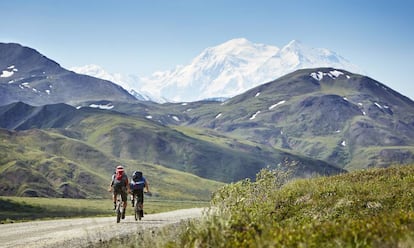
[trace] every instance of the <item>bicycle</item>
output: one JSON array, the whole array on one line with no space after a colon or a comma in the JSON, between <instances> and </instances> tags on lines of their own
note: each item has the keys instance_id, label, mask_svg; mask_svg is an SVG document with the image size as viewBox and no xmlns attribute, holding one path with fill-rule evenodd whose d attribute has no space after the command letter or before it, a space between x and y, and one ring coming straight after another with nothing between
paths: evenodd
<instances>
[{"instance_id":1,"label":"bicycle","mask_svg":"<svg viewBox=\"0 0 414 248\"><path fill-rule=\"evenodd\" d=\"M142 219L144 212L143 213L143 209L142 198L141 200L139 196L138 198L138 194L134 194L134 208L135 220L137 221ZM149 192L144 192L145 195L151 196L152 194Z\"/></svg>"},{"instance_id":2,"label":"bicycle","mask_svg":"<svg viewBox=\"0 0 414 248\"><path fill-rule=\"evenodd\" d=\"M116 205L116 218L117 216L116 220L118 224L119 223L122 217L122 215L124 211L123 203L122 198L120 193L117 194Z\"/></svg>"},{"instance_id":3,"label":"bicycle","mask_svg":"<svg viewBox=\"0 0 414 248\"><path fill-rule=\"evenodd\" d=\"M136 222L137 220L141 220L141 219L143 216L143 205L141 200L140 202L137 195L135 195L134 198L134 206L135 218Z\"/></svg>"}]
</instances>

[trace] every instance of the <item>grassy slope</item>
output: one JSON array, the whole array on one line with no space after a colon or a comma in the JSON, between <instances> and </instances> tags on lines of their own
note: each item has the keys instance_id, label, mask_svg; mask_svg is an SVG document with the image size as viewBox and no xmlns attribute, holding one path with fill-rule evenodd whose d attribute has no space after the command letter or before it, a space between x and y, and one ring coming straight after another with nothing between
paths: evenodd
<instances>
[{"instance_id":1,"label":"grassy slope","mask_svg":"<svg viewBox=\"0 0 414 248\"><path fill-rule=\"evenodd\" d=\"M143 161L143 163L156 163L171 168L191 173L203 177L225 182L236 181L247 177L252 178L262 168L280 163L286 158L303 161L308 170L312 170L316 173L320 173L326 166L318 161L313 161L278 150L274 149L235 137L228 137L212 130L180 126L164 126L145 119L138 118L121 115L115 116L110 114L86 118L81 121L78 126L73 128L77 133L83 133L87 143L98 147L103 151L118 158L125 159ZM330 172L339 170L336 168L326 168Z\"/></svg>"},{"instance_id":2,"label":"grassy slope","mask_svg":"<svg viewBox=\"0 0 414 248\"><path fill-rule=\"evenodd\" d=\"M32 130L21 132L10 132L2 130L0 137L3 141L0 145L0 188L4 194L22 196L38 196L96 198L105 198L107 194L107 189L113 169L116 164L124 164L129 175L135 170L142 170L150 181L152 190L156 196L162 199L197 200L209 200L212 192L223 184L218 182L200 178L196 176L157 165L132 160L120 159L105 154L93 147L78 140L71 139L58 134L40 130Z\"/></svg>"},{"instance_id":3,"label":"grassy slope","mask_svg":"<svg viewBox=\"0 0 414 248\"><path fill-rule=\"evenodd\" d=\"M281 186L285 176L274 172L262 171L258 176L257 182L243 181L225 186L214 195L212 211L201 221L186 224L169 232L163 240L148 240L148 247L191 247L195 246L204 247L412 247L414 243L414 165L381 169L360 170L351 173L328 177L295 180Z\"/></svg>"}]
</instances>

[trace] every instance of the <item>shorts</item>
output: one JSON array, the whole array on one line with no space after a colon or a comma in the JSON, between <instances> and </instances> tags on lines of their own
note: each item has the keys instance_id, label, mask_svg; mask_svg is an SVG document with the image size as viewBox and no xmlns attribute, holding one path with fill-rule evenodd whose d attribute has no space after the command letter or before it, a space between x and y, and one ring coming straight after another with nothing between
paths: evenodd
<instances>
[{"instance_id":1,"label":"shorts","mask_svg":"<svg viewBox=\"0 0 414 248\"><path fill-rule=\"evenodd\" d=\"M118 194L121 194L121 198L123 202L126 202L127 200L127 193L125 188L121 188L121 189L114 187L113 188L113 193L116 198L117 193Z\"/></svg>"},{"instance_id":2,"label":"shorts","mask_svg":"<svg viewBox=\"0 0 414 248\"><path fill-rule=\"evenodd\" d=\"M142 189L134 189L136 190L132 190L132 194L135 196L133 197L137 196L138 198L138 202L141 202L143 205L144 201L144 190Z\"/></svg>"}]
</instances>

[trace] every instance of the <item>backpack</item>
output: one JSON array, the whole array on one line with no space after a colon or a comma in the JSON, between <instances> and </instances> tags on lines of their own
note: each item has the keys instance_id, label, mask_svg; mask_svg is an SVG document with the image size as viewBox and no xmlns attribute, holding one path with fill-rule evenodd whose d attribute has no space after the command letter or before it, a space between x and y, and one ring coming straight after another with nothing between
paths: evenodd
<instances>
[{"instance_id":1,"label":"backpack","mask_svg":"<svg viewBox=\"0 0 414 248\"><path fill-rule=\"evenodd\" d=\"M145 183L145 179L141 171L135 171L133 174L131 184L130 182L130 186L131 190L135 190L144 189Z\"/></svg>"},{"instance_id":2,"label":"backpack","mask_svg":"<svg viewBox=\"0 0 414 248\"><path fill-rule=\"evenodd\" d=\"M143 173L140 171L134 171L132 178L134 182L136 182L141 181L143 177Z\"/></svg>"},{"instance_id":3,"label":"backpack","mask_svg":"<svg viewBox=\"0 0 414 248\"><path fill-rule=\"evenodd\" d=\"M121 188L126 187L127 181L127 177L124 171L117 171L114 177L114 182L113 184L115 189L123 189Z\"/></svg>"}]
</instances>

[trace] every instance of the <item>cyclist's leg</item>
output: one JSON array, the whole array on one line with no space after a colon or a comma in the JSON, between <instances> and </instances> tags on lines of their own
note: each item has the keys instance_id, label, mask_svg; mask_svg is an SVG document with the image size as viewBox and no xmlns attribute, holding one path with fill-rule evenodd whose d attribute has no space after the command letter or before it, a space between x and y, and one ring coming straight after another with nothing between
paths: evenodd
<instances>
[{"instance_id":1,"label":"cyclist's leg","mask_svg":"<svg viewBox=\"0 0 414 248\"><path fill-rule=\"evenodd\" d=\"M136 201L142 205L144 201L144 196L143 191L144 190L141 189L137 190L136 195L138 197L138 201Z\"/></svg>"},{"instance_id":2,"label":"cyclist's leg","mask_svg":"<svg viewBox=\"0 0 414 248\"><path fill-rule=\"evenodd\" d=\"M138 204L139 202L138 192L136 189L132 191L132 192L134 199L134 203L135 205L135 200L136 198Z\"/></svg>"},{"instance_id":3,"label":"cyclist's leg","mask_svg":"<svg viewBox=\"0 0 414 248\"><path fill-rule=\"evenodd\" d=\"M122 220L123 218L124 220L126 211L127 205L127 194L126 190L122 190L121 192L121 196L123 204Z\"/></svg>"},{"instance_id":4,"label":"cyclist's leg","mask_svg":"<svg viewBox=\"0 0 414 248\"><path fill-rule=\"evenodd\" d=\"M141 204L141 212L140 214L142 218L143 216L143 214L144 210L143 212L144 207L143 202L144 204L144 193L143 189L140 189L138 192L137 196L138 198L138 203Z\"/></svg>"},{"instance_id":5,"label":"cyclist's leg","mask_svg":"<svg viewBox=\"0 0 414 248\"><path fill-rule=\"evenodd\" d=\"M127 199L128 201L127 197L127 193L126 190L122 190L121 192L121 196L124 208L125 209L127 205Z\"/></svg>"}]
</instances>

